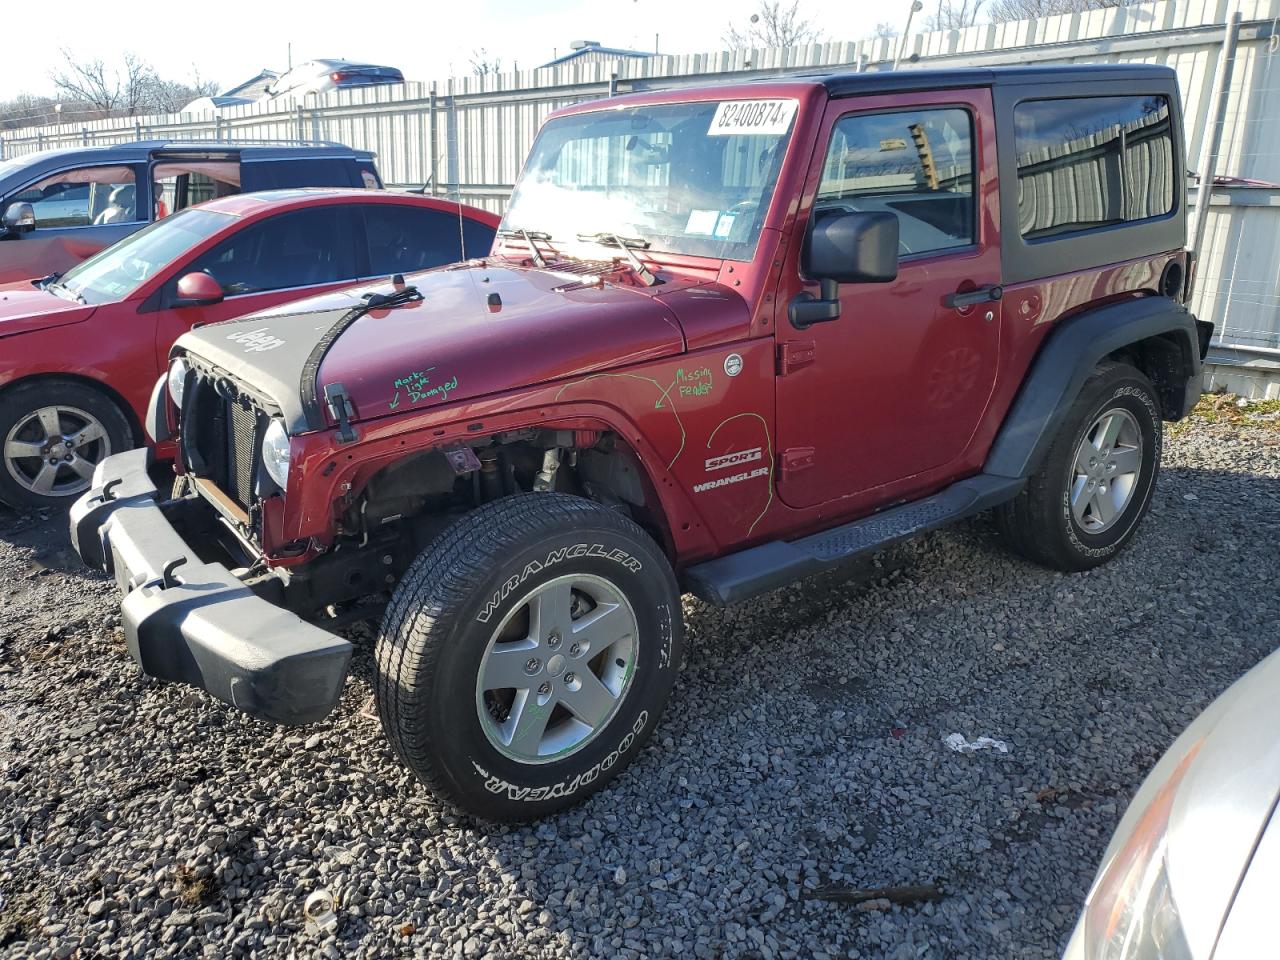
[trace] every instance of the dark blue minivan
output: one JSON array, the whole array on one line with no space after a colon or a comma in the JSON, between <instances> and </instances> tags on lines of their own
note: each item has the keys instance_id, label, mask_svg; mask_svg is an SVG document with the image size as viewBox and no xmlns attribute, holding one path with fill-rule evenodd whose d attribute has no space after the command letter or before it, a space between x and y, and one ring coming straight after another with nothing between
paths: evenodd
<instances>
[{"instance_id":1,"label":"dark blue minivan","mask_svg":"<svg viewBox=\"0 0 1280 960\"><path fill-rule=\"evenodd\" d=\"M203 141L184 142L151 140L43 151L0 161L0 284L60 273L153 221L196 203L230 194L288 187L382 187L372 153L336 144Z\"/></svg>"}]
</instances>

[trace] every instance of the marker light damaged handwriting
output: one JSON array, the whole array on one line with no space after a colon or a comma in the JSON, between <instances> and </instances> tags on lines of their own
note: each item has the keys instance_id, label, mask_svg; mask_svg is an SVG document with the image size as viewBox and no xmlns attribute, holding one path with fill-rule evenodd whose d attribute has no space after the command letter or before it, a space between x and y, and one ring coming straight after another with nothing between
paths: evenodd
<instances>
[{"instance_id":1,"label":"marker light damaged handwriting","mask_svg":"<svg viewBox=\"0 0 1280 960\"><path fill-rule=\"evenodd\" d=\"M403 395L411 403L437 398L447 401L451 393L457 389L459 380L456 376L433 383L432 373L436 368L432 366L423 371L417 371L396 379L393 383L395 394L389 405L389 409L396 409L400 404Z\"/></svg>"}]
</instances>

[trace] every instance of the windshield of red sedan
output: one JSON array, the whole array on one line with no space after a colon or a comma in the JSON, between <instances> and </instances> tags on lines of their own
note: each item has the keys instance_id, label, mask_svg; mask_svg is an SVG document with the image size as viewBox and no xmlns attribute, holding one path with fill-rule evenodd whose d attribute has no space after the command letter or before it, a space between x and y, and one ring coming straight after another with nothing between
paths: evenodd
<instances>
[{"instance_id":1,"label":"windshield of red sedan","mask_svg":"<svg viewBox=\"0 0 1280 960\"><path fill-rule=\"evenodd\" d=\"M228 225L232 218L228 214L196 209L188 209L158 221L107 248L66 272L59 280L59 287L91 305L125 300L155 274Z\"/></svg>"},{"instance_id":2,"label":"windshield of red sedan","mask_svg":"<svg viewBox=\"0 0 1280 960\"><path fill-rule=\"evenodd\" d=\"M546 239L556 248L589 238L602 238L616 250L615 236L630 246L690 255L745 260L752 257L770 203L797 108L795 99L711 101L609 109L551 119L539 133L502 223L503 231L526 231L536 239Z\"/></svg>"}]
</instances>

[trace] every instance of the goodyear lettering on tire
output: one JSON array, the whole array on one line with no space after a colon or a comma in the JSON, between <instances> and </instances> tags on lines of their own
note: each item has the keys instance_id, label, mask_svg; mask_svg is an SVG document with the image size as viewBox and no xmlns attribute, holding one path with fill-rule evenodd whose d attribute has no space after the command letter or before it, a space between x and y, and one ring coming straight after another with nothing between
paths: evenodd
<instances>
[{"instance_id":1,"label":"goodyear lettering on tire","mask_svg":"<svg viewBox=\"0 0 1280 960\"><path fill-rule=\"evenodd\" d=\"M569 779L560 781L552 785L532 787L519 785L491 774L473 759L473 766L477 773L485 779L485 789L496 795L504 795L508 800L524 802L537 802L571 796L592 783L603 773L612 768L628 751L647 724L649 717L647 710L641 712L630 731L624 736L615 749L587 770Z\"/></svg>"}]
</instances>

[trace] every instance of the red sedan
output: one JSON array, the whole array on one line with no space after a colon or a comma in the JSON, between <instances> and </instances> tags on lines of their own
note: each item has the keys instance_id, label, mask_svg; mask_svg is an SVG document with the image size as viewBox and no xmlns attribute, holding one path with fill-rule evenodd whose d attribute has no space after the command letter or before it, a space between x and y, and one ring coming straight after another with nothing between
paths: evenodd
<instances>
[{"instance_id":1,"label":"red sedan","mask_svg":"<svg viewBox=\"0 0 1280 960\"><path fill-rule=\"evenodd\" d=\"M425 269L489 253L499 218L483 210L424 196L365 190L301 189L232 196L185 210L150 225L57 277L0 286L0 439L3 443L0 500L14 506L46 506L64 502L88 488L95 465L106 456L141 444L144 438L140 425L150 393L175 338L192 327L229 319L362 280Z\"/></svg>"}]
</instances>

